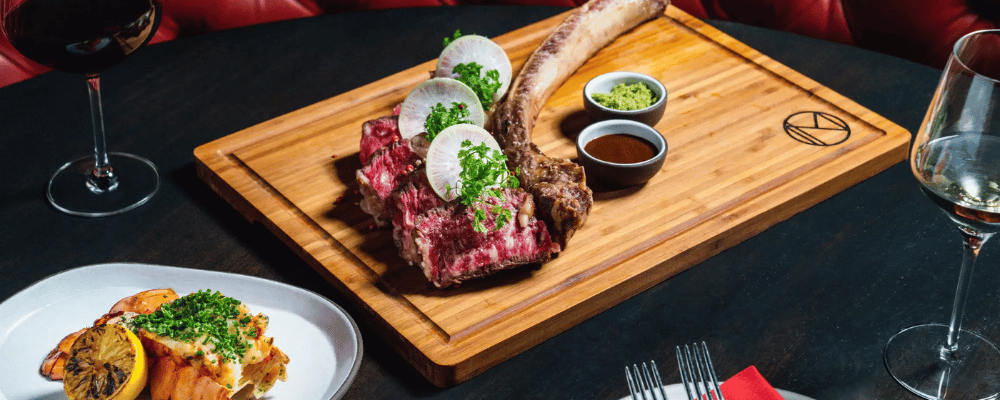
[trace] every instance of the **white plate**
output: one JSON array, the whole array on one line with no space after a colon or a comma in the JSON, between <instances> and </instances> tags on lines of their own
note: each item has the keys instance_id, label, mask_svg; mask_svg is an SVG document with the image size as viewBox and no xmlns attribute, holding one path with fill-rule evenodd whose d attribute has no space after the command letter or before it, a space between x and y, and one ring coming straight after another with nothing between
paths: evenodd
<instances>
[{"instance_id":1,"label":"white plate","mask_svg":"<svg viewBox=\"0 0 1000 400\"><path fill-rule=\"evenodd\" d=\"M356 324L341 308L327 299L312 292L285 284L249 276L218 272L138 264L101 264L77 268L54 275L30 286L0 304L0 400L47 400L66 399L61 382L48 381L39 375L38 368L44 357L65 335L93 324L94 320L104 314L120 299L148 289L171 287L181 296L202 289L217 290L246 304L252 313L265 313L270 319L267 335L273 337L276 345L290 357L287 382L278 381L265 398L274 400L339 399L344 394L356 375L362 356L362 340Z\"/></svg>"},{"instance_id":2,"label":"white plate","mask_svg":"<svg viewBox=\"0 0 1000 400\"><path fill-rule=\"evenodd\" d=\"M682 384L678 383L679 384L665 385L664 390L669 400L687 400L687 395ZM780 389L775 390L786 400L814 400L814 399L791 392ZM627 396L619 400L632 400L632 396Z\"/></svg>"}]
</instances>

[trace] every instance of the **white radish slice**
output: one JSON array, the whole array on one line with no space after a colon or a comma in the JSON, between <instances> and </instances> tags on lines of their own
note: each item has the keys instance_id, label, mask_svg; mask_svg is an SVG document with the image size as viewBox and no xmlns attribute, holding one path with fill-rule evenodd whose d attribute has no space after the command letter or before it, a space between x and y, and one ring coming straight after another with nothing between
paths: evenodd
<instances>
[{"instance_id":1,"label":"white radish slice","mask_svg":"<svg viewBox=\"0 0 1000 400\"><path fill-rule=\"evenodd\" d=\"M466 64L470 62L475 62L483 67L480 72L482 77L489 70L497 70L499 74L500 87L494 96L494 101L499 100L507 91L510 85L512 77L512 67L508 55L500 46L487 37L476 35L466 35L452 41L440 54L436 68L435 77L442 77L459 78L458 74L453 73L453 68L459 64Z\"/></svg>"},{"instance_id":2,"label":"white radish slice","mask_svg":"<svg viewBox=\"0 0 1000 400\"><path fill-rule=\"evenodd\" d=\"M484 126L486 119L486 115L478 98L474 91L465 84L451 78L432 78L416 86L408 95L402 103L399 116L398 125L402 138L409 139L426 131L424 126L433 106L439 103L447 109L451 108L453 102L467 104L470 115L466 119L480 127Z\"/></svg>"},{"instance_id":3,"label":"white radish slice","mask_svg":"<svg viewBox=\"0 0 1000 400\"><path fill-rule=\"evenodd\" d=\"M483 128L469 124L457 124L444 129L431 143L425 161L427 177L432 189L443 199L450 201L457 197L460 176L462 169L458 155L464 141L469 140L474 147L484 143L489 147L499 151L500 147L494 138ZM449 194L448 186L452 188Z\"/></svg>"}]
</instances>

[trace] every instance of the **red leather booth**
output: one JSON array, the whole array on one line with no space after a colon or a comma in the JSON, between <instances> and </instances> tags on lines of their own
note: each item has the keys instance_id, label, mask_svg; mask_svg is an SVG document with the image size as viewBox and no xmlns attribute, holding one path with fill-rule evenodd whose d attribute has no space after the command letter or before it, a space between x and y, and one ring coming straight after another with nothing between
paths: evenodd
<instances>
[{"instance_id":1,"label":"red leather booth","mask_svg":"<svg viewBox=\"0 0 1000 400\"><path fill-rule=\"evenodd\" d=\"M943 67L954 42L965 33L981 29L995 28L1000 14L1000 4L991 0L673 0L672 4L699 18L733 21L796 33L891 54L935 67ZM163 20L151 43L165 42L180 37L260 23L332 13L351 12L389 8L497 4L577 6L585 0L247 0L163 0ZM0 88L50 70L23 57L0 34Z\"/></svg>"}]
</instances>

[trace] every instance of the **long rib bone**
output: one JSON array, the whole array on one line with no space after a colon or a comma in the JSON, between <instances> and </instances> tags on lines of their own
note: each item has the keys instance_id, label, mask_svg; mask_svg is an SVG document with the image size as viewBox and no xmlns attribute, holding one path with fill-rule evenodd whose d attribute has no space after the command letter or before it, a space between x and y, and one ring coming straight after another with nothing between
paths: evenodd
<instances>
[{"instance_id":1,"label":"long rib bone","mask_svg":"<svg viewBox=\"0 0 1000 400\"><path fill-rule=\"evenodd\" d=\"M519 181L535 198L538 217L548 224L553 240L565 248L566 242L585 222L593 202L592 192L587 186L583 168L567 159L545 156L531 141L531 132L542 106L555 90L586 61L620 35L640 24L663 14L669 0L592 0L572 12L545 40L528 59L512 84L507 98L493 115L492 131L508 158L509 167L520 170Z\"/></svg>"}]
</instances>

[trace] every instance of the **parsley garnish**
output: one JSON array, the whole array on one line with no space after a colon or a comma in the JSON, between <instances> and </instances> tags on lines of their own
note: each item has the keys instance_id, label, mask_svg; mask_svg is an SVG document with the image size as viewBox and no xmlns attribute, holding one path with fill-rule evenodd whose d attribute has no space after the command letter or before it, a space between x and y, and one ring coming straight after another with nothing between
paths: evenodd
<instances>
[{"instance_id":1,"label":"parsley garnish","mask_svg":"<svg viewBox=\"0 0 1000 400\"><path fill-rule=\"evenodd\" d=\"M440 102L431 107L431 112L426 119L424 127L427 133L426 137L428 141L432 141L441 131L450 126L463 123L471 124L472 122L466 119L470 114L468 107L465 103L452 102L451 109L446 109Z\"/></svg>"},{"instance_id":2,"label":"parsley garnish","mask_svg":"<svg viewBox=\"0 0 1000 400\"><path fill-rule=\"evenodd\" d=\"M165 304L152 313L138 315L126 321L127 326L132 330L144 329L155 334L190 343L195 341L214 346L214 350L223 360L234 361L243 357L249 345L247 337L256 337L243 330L250 321L249 315L239 320L241 303L237 300L223 295L219 291L199 290L199 291ZM199 350L195 354L201 357L205 353Z\"/></svg>"},{"instance_id":3,"label":"parsley garnish","mask_svg":"<svg viewBox=\"0 0 1000 400\"><path fill-rule=\"evenodd\" d=\"M515 176L510 173L506 166L507 157L501 151L488 147L484 142L474 147L468 139L461 143L463 149L459 151L458 156L462 170L455 188L448 185L447 189L449 196L453 189L457 190L457 196L462 204L475 208L473 226L474 231L482 233L488 231L483 223L487 217L482 208L474 206L478 203L489 209L495 217L494 231L500 229L513 218L512 212L499 205L490 204L486 201L489 196L503 201L501 188L517 188L519 183Z\"/></svg>"},{"instance_id":4,"label":"parsley garnish","mask_svg":"<svg viewBox=\"0 0 1000 400\"><path fill-rule=\"evenodd\" d=\"M454 67L453 73L460 75L457 80L469 86L477 95L482 105L484 110L489 110L494 101L493 97L502 85L499 79L499 72L496 70L488 70L484 76L479 75L483 66L473 62L466 64L459 64Z\"/></svg>"},{"instance_id":5,"label":"parsley garnish","mask_svg":"<svg viewBox=\"0 0 1000 400\"><path fill-rule=\"evenodd\" d=\"M445 37L442 42L443 46L443 47L447 47L451 42L463 36L460 32L460 30L456 29L456 30L452 36L453 37Z\"/></svg>"}]
</instances>

